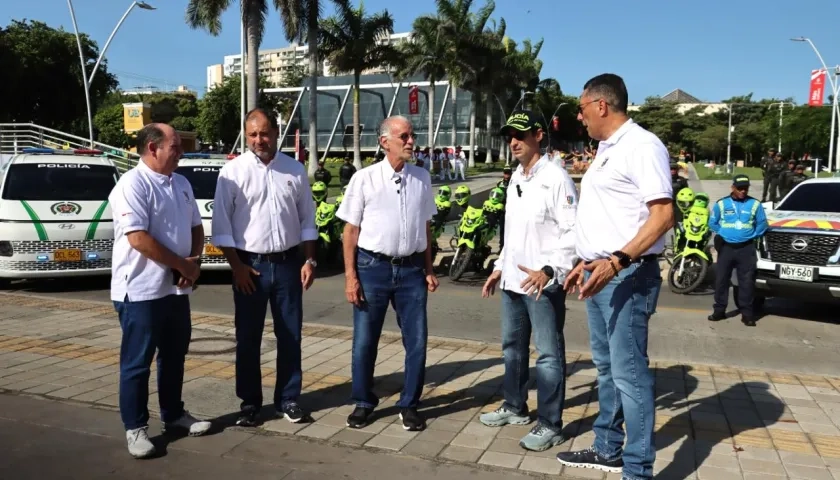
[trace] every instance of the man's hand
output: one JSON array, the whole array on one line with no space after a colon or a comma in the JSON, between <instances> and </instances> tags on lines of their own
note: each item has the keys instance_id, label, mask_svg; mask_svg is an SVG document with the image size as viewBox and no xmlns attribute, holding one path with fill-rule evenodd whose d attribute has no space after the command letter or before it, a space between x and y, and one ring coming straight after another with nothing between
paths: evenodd
<instances>
[{"instance_id":1,"label":"man's hand","mask_svg":"<svg viewBox=\"0 0 840 480\"><path fill-rule=\"evenodd\" d=\"M482 298L488 298L495 293L495 288L501 277L501 270L494 270L491 274L487 279L482 289Z\"/></svg>"},{"instance_id":2,"label":"man's hand","mask_svg":"<svg viewBox=\"0 0 840 480\"><path fill-rule=\"evenodd\" d=\"M311 263L305 262L301 269L301 280L304 290L308 290L311 286L314 280L314 269Z\"/></svg>"},{"instance_id":3,"label":"man's hand","mask_svg":"<svg viewBox=\"0 0 840 480\"><path fill-rule=\"evenodd\" d=\"M235 289L242 293L249 295L255 292L256 288L250 275L260 276L260 273L245 263L239 263L236 267L232 267L233 281Z\"/></svg>"},{"instance_id":4,"label":"man's hand","mask_svg":"<svg viewBox=\"0 0 840 480\"><path fill-rule=\"evenodd\" d=\"M437 289L439 285L439 281L438 280L434 274L428 274L430 275L426 275L425 280L426 278L427 287L429 292L435 292Z\"/></svg>"},{"instance_id":5,"label":"man's hand","mask_svg":"<svg viewBox=\"0 0 840 480\"><path fill-rule=\"evenodd\" d=\"M579 299L590 298L599 292L616 276L616 272L619 268L609 259L601 259L584 266L585 270L591 272L590 277L580 289Z\"/></svg>"},{"instance_id":6,"label":"man's hand","mask_svg":"<svg viewBox=\"0 0 840 480\"><path fill-rule=\"evenodd\" d=\"M361 307L363 302L365 301L361 286L356 275L346 275L345 286L345 294L348 302L357 307Z\"/></svg>"},{"instance_id":7,"label":"man's hand","mask_svg":"<svg viewBox=\"0 0 840 480\"><path fill-rule=\"evenodd\" d=\"M179 270L179 273L181 273L181 276L176 286L181 289L187 288L194 285L197 279L192 281L186 277L183 271ZM185 259L187 263L191 263L199 267L199 275L200 273L200 265L198 264L199 256L195 256L193 257L188 257Z\"/></svg>"},{"instance_id":8,"label":"man's hand","mask_svg":"<svg viewBox=\"0 0 840 480\"><path fill-rule=\"evenodd\" d=\"M179 281L179 287L182 281L186 281L185 286L196 282L200 275L200 268L197 262L199 257L186 257L177 270L178 270L181 275L181 281Z\"/></svg>"},{"instance_id":9,"label":"man's hand","mask_svg":"<svg viewBox=\"0 0 840 480\"><path fill-rule=\"evenodd\" d=\"M528 276L520 285L527 295L530 295L536 292L535 300L539 300L543 289L547 283L551 280L542 270L532 270L522 265L518 265L519 269L527 274Z\"/></svg>"},{"instance_id":10,"label":"man's hand","mask_svg":"<svg viewBox=\"0 0 840 480\"><path fill-rule=\"evenodd\" d=\"M563 288L568 293L573 293L578 290L583 286L583 274L585 262L581 260L572 270L567 276L564 283Z\"/></svg>"}]
</instances>

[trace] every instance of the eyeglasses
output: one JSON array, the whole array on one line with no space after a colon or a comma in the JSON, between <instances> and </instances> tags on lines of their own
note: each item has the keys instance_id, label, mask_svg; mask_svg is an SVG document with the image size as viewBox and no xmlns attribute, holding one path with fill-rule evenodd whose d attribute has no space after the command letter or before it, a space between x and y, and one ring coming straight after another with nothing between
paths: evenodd
<instances>
[{"instance_id":1,"label":"eyeglasses","mask_svg":"<svg viewBox=\"0 0 840 480\"><path fill-rule=\"evenodd\" d=\"M514 130L504 136L506 143L510 143L514 139L519 140L517 141L522 141L526 138L527 134L531 130L525 131Z\"/></svg>"},{"instance_id":2,"label":"eyeglasses","mask_svg":"<svg viewBox=\"0 0 840 480\"><path fill-rule=\"evenodd\" d=\"M579 114L582 114L586 106L587 106L593 103L601 101L602 99L599 98L599 99L592 100L590 101L579 105L578 110Z\"/></svg>"},{"instance_id":3,"label":"eyeglasses","mask_svg":"<svg viewBox=\"0 0 840 480\"><path fill-rule=\"evenodd\" d=\"M407 143L409 139L416 140L417 136L415 133L411 132L411 133L407 132L398 136L398 137L403 143Z\"/></svg>"}]
</instances>

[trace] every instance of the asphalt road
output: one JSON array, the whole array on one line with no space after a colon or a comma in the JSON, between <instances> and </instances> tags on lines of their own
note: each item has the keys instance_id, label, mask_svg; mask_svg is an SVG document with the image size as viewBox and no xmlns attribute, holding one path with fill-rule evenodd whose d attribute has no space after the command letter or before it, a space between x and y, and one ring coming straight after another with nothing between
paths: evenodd
<instances>
[{"instance_id":1,"label":"asphalt road","mask_svg":"<svg viewBox=\"0 0 840 480\"><path fill-rule=\"evenodd\" d=\"M714 323L705 320L711 309L712 300L710 291L692 295L674 295L665 286L660 295L657 312L651 320L649 353L653 359L733 365L743 368L785 370L795 372L840 375L840 330L835 309L821 305L809 305L799 302L768 300L766 314L754 329L743 326L737 317ZM498 298L482 299L479 291L484 277L468 276L457 284L442 276L440 290L431 295L428 306L430 335L470 339L494 343L500 342L500 307ZM352 326L352 311L345 299L343 273L322 276L305 295L304 322ZM108 279L73 279L71 280L13 284L12 291L33 295L109 302ZM192 295L192 307L195 312L233 315L233 307L229 273L204 274L200 288ZM569 351L589 351L584 303L570 296L567 300L566 339ZM385 329L398 330L393 313L389 313Z\"/></svg>"}]
</instances>

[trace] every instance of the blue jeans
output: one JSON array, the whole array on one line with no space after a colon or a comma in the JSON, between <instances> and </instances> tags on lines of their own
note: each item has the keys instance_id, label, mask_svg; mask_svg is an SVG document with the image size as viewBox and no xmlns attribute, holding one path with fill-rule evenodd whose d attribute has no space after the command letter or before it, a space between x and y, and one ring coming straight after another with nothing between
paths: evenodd
<instances>
[{"instance_id":1,"label":"blue jeans","mask_svg":"<svg viewBox=\"0 0 840 480\"><path fill-rule=\"evenodd\" d=\"M288 403L297 401L302 389L301 349L302 327L302 300L303 290L300 274L304 259L299 255L292 255L282 262L272 263L263 255L241 254L242 261L261 274L252 278L256 290L249 295L233 289L235 312L236 344L236 394L241 400L241 409L252 409L259 411L262 405L261 345L267 311L269 305L272 313L277 352L276 365L276 380L273 402L279 412Z\"/></svg>"},{"instance_id":2,"label":"blue jeans","mask_svg":"<svg viewBox=\"0 0 840 480\"><path fill-rule=\"evenodd\" d=\"M535 301L535 295L529 296L505 290L501 290L502 304L501 314L502 324L502 344L505 369L503 382L504 404L506 408L519 414L527 414L527 384L529 380L529 347L532 330L534 334L538 358L536 363L537 385L537 412L540 423L558 432L562 430L562 414L565 398L565 373L566 367L564 330L565 316L565 291L555 284L544 289L539 299Z\"/></svg>"},{"instance_id":3,"label":"blue jeans","mask_svg":"<svg viewBox=\"0 0 840 480\"><path fill-rule=\"evenodd\" d=\"M173 422L184 414L184 405L181 398L184 373L184 361L189 348L191 333L190 303L187 295L170 295L156 300L136 301L113 302L118 315L122 332L120 356L119 402L121 418L126 431L147 426L149 418L148 406L150 367L157 350L157 373L158 395L162 422Z\"/></svg>"},{"instance_id":4,"label":"blue jeans","mask_svg":"<svg viewBox=\"0 0 840 480\"><path fill-rule=\"evenodd\" d=\"M623 270L598 293L586 301L592 354L598 377L599 413L593 425L595 435L594 450L609 460L621 455L624 463L623 476L635 480L653 478L653 465L655 458L654 427L654 377L649 367L648 348L648 322L655 310L662 281L658 262L635 263ZM622 453L626 428L627 441Z\"/></svg>"},{"instance_id":5,"label":"blue jeans","mask_svg":"<svg viewBox=\"0 0 840 480\"><path fill-rule=\"evenodd\" d=\"M375 367L379 342L388 306L393 306L402 335L402 340L405 351L404 386L397 406L401 408L417 408L422 393L425 376L426 349L428 333L426 308L428 293L422 256L418 255L405 265L393 265L386 261L378 259L359 249L356 262L357 272L365 300L361 307L354 306L354 327L352 357L352 400L358 407L375 408L379 399L373 392Z\"/></svg>"}]
</instances>

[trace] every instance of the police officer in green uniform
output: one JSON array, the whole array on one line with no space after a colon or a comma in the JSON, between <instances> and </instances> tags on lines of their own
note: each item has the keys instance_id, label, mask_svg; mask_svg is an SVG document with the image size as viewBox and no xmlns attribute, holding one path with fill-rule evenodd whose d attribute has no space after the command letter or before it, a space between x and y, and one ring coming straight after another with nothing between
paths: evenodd
<instances>
[{"instance_id":1,"label":"police officer in green uniform","mask_svg":"<svg viewBox=\"0 0 840 480\"><path fill-rule=\"evenodd\" d=\"M748 195L750 184L749 177L745 175L736 175L733 180L731 195L719 199L713 207L709 223L710 229L716 234L714 242L718 255L715 277L714 310L707 320L716 321L724 319L728 302L730 281L734 269L737 276L739 297L736 302L742 316L741 321L747 326L755 326L754 295L757 257L755 243L767 230L768 222L763 208L758 200Z\"/></svg>"},{"instance_id":2,"label":"police officer in green uniform","mask_svg":"<svg viewBox=\"0 0 840 480\"><path fill-rule=\"evenodd\" d=\"M810 178L804 173L805 169L805 166L801 164L797 164L795 168L794 172L789 181L790 183L790 190L791 190L798 185L803 182Z\"/></svg>"}]
</instances>

